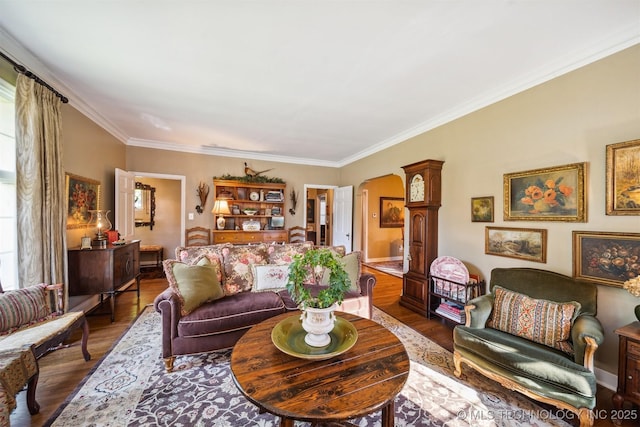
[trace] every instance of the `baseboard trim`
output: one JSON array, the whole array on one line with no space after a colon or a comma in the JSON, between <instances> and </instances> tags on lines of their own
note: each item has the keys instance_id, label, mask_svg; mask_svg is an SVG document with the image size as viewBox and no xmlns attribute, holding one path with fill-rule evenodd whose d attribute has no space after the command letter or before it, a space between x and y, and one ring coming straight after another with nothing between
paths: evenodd
<instances>
[{"instance_id":1,"label":"baseboard trim","mask_svg":"<svg viewBox=\"0 0 640 427\"><path fill-rule=\"evenodd\" d=\"M366 263L383 262L398 261L402 261L402 256L396 256L394 257L372 258L370 258L364 261Z\"/></svg>"},{"instance_id":2,"label":"baseboard trim","mask_svg":"<svg viewBox=\"0 0 640 427\"><path fill-rule=\"evenodd\" d=\"M618 382L617 376L609 372L595 367L594 371L596 375L597 383L602 386L610 390L615 391L617 390L617 386Z\"/></svg>"}]
</instances>

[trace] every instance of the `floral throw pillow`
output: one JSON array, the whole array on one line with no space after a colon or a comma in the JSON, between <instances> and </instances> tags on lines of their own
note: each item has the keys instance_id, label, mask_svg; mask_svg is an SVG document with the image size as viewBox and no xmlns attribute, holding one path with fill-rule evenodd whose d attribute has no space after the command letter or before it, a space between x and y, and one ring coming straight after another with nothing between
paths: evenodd
<instances>
[{"instance_id":1,"label":"floral throw pillow","mask_svg":"<svg viewBox=\"0 0 640 427\"><path fill-rule=\"evenodd\" d=\"M496 285L493 290L495 295L493 311L487 325L493 328L557 349L569 354L573 354L573 347L570 341L572 323L575 317L580 312L581 304L575 301L561 303L539 299L535 299L523 294L511 291Z\"/></svg>"},{"instance_id":2,"label":"floral throw pillow","mask_svg":"<svg viewBox=\"0 0 640 427\"><path fill-rule=\"evenodd\" d=\"M268 246L268 260L269 264L284 265L284 264L288 265L292 262L295 255L299 254L303 254L308 250L313 248L313 244L310 242L306 242L302 243L274 244Z\"/></svg>"},{"instance_id":3,"label":"floral throw pillow","mask_svg":"<svg viewBox=\"0 0 640 427\"><path fill-rule=\"evenodd\" d=\"M288 280L289 270L289 265L285 264L280 265L270 264L265 265L252 265L252 271L254 278L254 282L251 291L254 292L265 292L269 291L278 292L286 289L286 285Z\"/></svg>"},{"instance_id":4,"label":"floral throw pillow","mask_svg":"<svg viewBox=\"0 0 640 427\"><path fill-rule=\"evenodd\" d=\"M252 288L254 280L251 266L267 264L268 255L267 250L267 245L263 244L245 246L237 245L226 247L222 249L224 273L223 287L225 295L233 295L241 292L248 291Z\"/></svg>"}]
</instances>

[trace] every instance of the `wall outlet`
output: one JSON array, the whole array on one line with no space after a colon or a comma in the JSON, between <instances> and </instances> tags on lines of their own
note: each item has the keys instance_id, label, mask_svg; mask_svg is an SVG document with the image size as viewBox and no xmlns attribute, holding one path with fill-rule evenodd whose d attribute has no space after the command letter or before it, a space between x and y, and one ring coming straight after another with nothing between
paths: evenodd
<instances>
[{"instance_id":1,"label":"wall outlet","mask_svg":"<svg viewBox=\"0 0 640 427\"><path fill-rule=\"evenodd\" d=\"M188 219L190 220L194 220L194 213L190 212L188 214Z\"/></svg>"}]
</instances>

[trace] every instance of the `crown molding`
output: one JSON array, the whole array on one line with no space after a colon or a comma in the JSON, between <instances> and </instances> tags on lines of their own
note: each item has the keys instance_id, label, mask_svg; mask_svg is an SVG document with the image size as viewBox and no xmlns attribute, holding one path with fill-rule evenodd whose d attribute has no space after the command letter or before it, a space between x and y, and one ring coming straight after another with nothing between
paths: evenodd
<instances>
[{"instance_id":1,"label":"crown molding","mask_svg":"<svg viewBox=\"0 0 640 427\"><path fill-rule=\"evenodd\" d=\"M219 148L204 145L198 146L159 141L134 138L130 138L126 141L128 146L132 146L164 150L225 157L237 158L288 163L302 165L329 167L336 168L341 166L336 162L327 161L316 159L274 155L262 152L244 151Z\"/></svg>"}]
</instances>

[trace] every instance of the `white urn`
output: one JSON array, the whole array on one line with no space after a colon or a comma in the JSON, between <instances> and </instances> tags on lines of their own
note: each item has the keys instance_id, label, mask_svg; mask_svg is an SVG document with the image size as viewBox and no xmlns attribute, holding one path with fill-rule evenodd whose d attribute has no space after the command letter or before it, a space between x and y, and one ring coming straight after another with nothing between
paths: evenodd
<instances>
[{"instance_id":1,"label":"white urn","mask_svg":"<svg viewBox=\"0 0 640 427\"><path fill-rule=\"evenodd\" d=\"M334 328L336 317L335 318L336 303L331 306L326 308L312 308L308 307L304 309L301 315L302 327L307 333L304 340L307 345L314 347L324 347L331 343L331 338L329 334Z\"/></svg>"}]
</instances>

